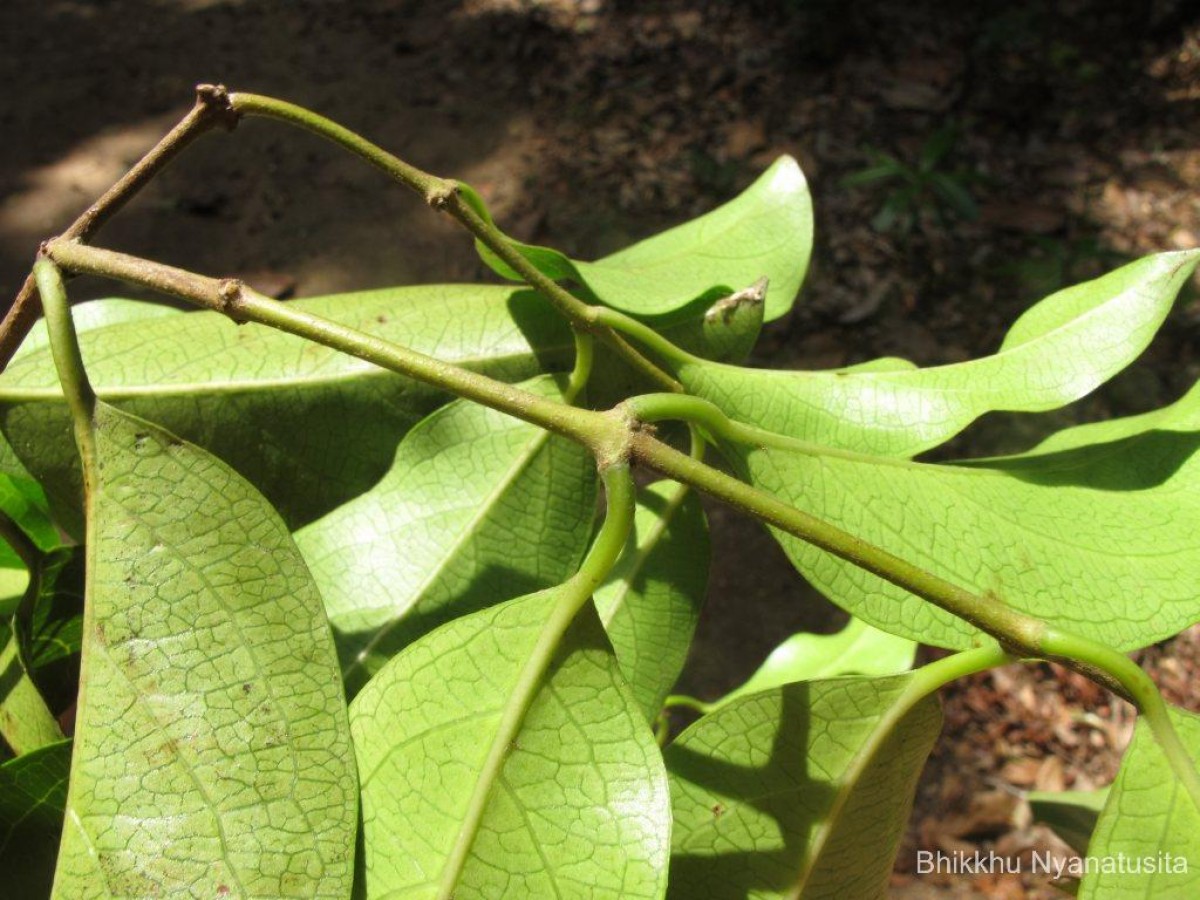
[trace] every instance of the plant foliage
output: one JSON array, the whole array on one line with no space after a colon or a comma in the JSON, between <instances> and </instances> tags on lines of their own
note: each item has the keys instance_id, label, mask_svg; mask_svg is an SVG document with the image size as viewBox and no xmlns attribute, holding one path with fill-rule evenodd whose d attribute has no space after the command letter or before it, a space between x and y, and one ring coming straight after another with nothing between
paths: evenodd
<instances>
[{"instance_id":1,"label":"plant foliage","mask_svg":"<svg viewBox=\"0 0 1200 900\"><path fill-rule=\"evenodd\" d=\"M941 718L937 689L956 677L1023 658L1056 658L1121 693L1141 711L1137 734L1107 798L1035 797L1036 808L1085 852L1082 897L1192 896L1200 873L1197 717L1166 706L1144 674L1124 656L1200 621L1199 393L1143 415L1068 428L1020 455L945 462L916 460L993 410L1038 413L1070 404L1114 376L1147 347L1200 258L1196 250L1152 256L1032 304L991 356L935 368L891 358L826 372L741 367L763 323L788 313L812 255L812 210L804 175L785 157L721 208L598 261L507 241L474 190L420 173L317 116L268 98L220 94L237 114L267 113L322 133L379 165L467 225L492 270L533 287L494 284L400 287L276 304L242 288L66 242L49 242L35 271L47 322L31 331L0 377L0 603L3 607L0 792L0 855L20 897L881 897ZM792 635L738 690L711 702L673 695L703 608L710 556L739 550L710 543L702 490L767 524L801 575L853 617L838 635ZM68 308L59 269L108 274L208 304L188 314L116 298ZM909 187L966 202L936 166L948 149L938 143ZM1184 859L1182 873L1112 872L1102 862L1120 857ZM958 651L913 669L918 643ZM633 481L631 462L659 474ZM701 714L680 732L681 707ZM899 177L893 165L859 181Z\"/></svg>"}]
</instances>

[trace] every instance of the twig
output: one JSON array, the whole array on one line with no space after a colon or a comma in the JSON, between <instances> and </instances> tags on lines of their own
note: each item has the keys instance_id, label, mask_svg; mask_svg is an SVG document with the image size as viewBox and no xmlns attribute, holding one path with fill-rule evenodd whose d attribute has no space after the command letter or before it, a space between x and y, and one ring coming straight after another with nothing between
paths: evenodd
<instances>
[{"instance_id":1,"label":"twig","mask_svg":"<svg viewBox=\"0 0 1200 900\"><path fill-rule=\"evenodd\" d=\"M223 86L201 85L196 88L196 101L189 113L177 124L120 179L78 217L59 237L70 240L86 241L150 181L160 171L200 135L217 125L232 129L236 124L238 116L229 103L229 95ZM32 272L25 280L9 311L0 324L0 371L6 366L40 314L41 306Z\"/></svg>"}]
</instances>

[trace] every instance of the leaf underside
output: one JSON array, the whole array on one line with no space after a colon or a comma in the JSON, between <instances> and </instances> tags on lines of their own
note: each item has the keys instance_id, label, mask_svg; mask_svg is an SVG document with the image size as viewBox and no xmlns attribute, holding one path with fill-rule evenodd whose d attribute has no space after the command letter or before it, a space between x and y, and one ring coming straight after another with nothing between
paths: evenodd
<instances>
[{"instance_id":1,"label":"leaf underside","mask_svg":"<svg viewBox=\"0 0 1200 900\"><path fill-rule=\"evenodd\" d=\"M794 683L736 699L696 722L665 750L675 819L670 880L670 895L681 898L884 897L895 853L911 808L917 779L940 728L941 716L937 698L908 691L911 675L884 678L856 678Z\"/></svg>"},{"instance_id":2,"label":"leaf underside","mask_svg":"<svg viewBox=\"0 0 1200 900\"><path fill-rule=\"evenodd\" d=\"M460 399L436 411L404 437L391 469L374 488L296 534L297 543L323 596L338 644L348 685L355 691L399 649L447 620L564 581L575 571L586 549L595 512L595 466L590 454L578 444L474 403ZM544 396L562 397L553 378L543 377L523 386Z\"/></svg>"},{"instance_id":3,"label":"leaf underside","mask_svg":"<svg viewBox=\"0 0 1200 900\"><path fill-rule=\"evenodd\" d=\"M591 604L567 632L498 767L487 764L503 716L522 701L516 686L561 588L556 588L514 600L453 621L424 637L398 655L372 679L351 705L351 727L362 780L364 884L367 896L437 897L659 897L664 889L670 824L665 771L645 718L625 685ZM481 783L487 797L476 828L463 828ZM450 855L464 840L470 846L460 873L447 870Z\"/></svg>"},{"instance_id":4,"label":"leaf underside","mask_svg":"<svg viewBox=\"0 0 1200 900\"><path fill-rule=\"evenodd\" d=\"M335 654L319 597L283 523L260 495L223 463L159 428L100 403L95 411L88 551L89 568L80 699L67 814L54 889L58 897L270 895L348 896L352 877L356 810L355 775Z\"/></svg>"}]
</instances>

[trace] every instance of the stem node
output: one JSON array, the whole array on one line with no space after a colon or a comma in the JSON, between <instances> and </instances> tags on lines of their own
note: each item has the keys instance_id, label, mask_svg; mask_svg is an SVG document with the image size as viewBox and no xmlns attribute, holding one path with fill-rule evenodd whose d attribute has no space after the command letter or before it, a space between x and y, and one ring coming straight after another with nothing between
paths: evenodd
<instances>
[{"instance_id":1,"label":"stem node","mask_svg":"<svg viewBox=\"0 0 1200 900\"><path fill-rule=\"evenodd\" d=\"M439 211L445 209L453 197L457 195L460 189L457 182L449 179L436 179L425 192L424 196L427 204L432 208Z\"/></svg>"},{"instance_id":2,"label":"stem node","mask_svg":"<svg viewBox=\"0 0 1200 900\"><path fill-rule=\"evenodd\" d=\"M228 90L224 85L200 84L196 86L196 100L198 107L202 108L206 114L228 131L234 130L240 121L241 115L233 106Z\"/></svg>"}]
</instances>

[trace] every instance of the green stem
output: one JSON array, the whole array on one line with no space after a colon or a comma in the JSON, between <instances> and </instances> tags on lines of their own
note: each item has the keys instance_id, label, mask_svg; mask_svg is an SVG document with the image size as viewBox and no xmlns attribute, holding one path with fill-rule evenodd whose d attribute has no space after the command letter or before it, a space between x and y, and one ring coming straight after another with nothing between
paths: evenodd
<instances>
[{"instance_id":1,"label":"green stem","mask_svg":"<svg viewBox=\"0 0 1200 900\"><path fill-rule=\"evenodd\" d=\"M1044 623L1010 608L994 596L980 596L810 514L797 509L750 485L704 464L656 440L645 432L635 432L631 439L631 455L660 473L727 502L767 523L858 566L927 600L970 623L1018 651L1019 655L1038 656L1041 636L1046 627Z\"/></svg>"},{"instance_id":2,"label":"green stem","mask_svg":"<svg viewBox=\"0 0 1200 900\"><path fill-rule=\"evenodd\" d=\"M695 398L671 398L650 394L611 414L597 413L549 400L266 298L234 280L220 281L132 257L70 242L54 241L45 248L50 258L71 270L130 281L212 308L240 321L256 321L317 342L462 396L588 445L602 466L631 458L646 463L661 474L720 499L761 520L868 571L932 603L986 632L1017 655L1036 658L1046 655L1040 643L1047 627L1042 621L1012 609L991 593L978 595L716 469L661 442L639 426L638 405L649 415L681 412L718 430L724 425L711 411L716 408ZM1129 696L1123 685L1104 670L1087 671L1088 675L1123 696Z\"/></svg>"},{"instance_id":3,"label":"green stem","mask_svg":"<svg viewBox=\"0 0 1200 900\"><path fill-rule=\"evenodd\" d=\"M594 338L589 334L577 329L574 332L575 360L564 395L564 400L572 405L585 389L591 374L594 362Z\"/></svg>"},{"instance_id":4,"label":"green stem","mask_svg":"<svg viewBox=\"0 0 1200 900\"><path fill-rule=\"evenodd\" d=\"M586 445L602 459L612 459L624 443L625 428L616 418L551 400L306 312L267 297L234 280L214 279L138 258L72 242L55 241L46 246L49 257L74 272L99 275L146 286L214 310L242 322L250 321L267 325L316 342L514 416ZM583 350L585 364L588 351Z\"/></svg>"},{"instance_id":5,"label":"green stem","mask_svg":"<svg viewBox=\"0 0 1200 900\"><path fill-rule=\"evenodd\" d=\"M273 98L247 93L233 93L229 98L231 109L239 115L264 117L296 126L329 140L369 162L402 184L422 195L431 207L446 211L546 298L579 329L592 330L636 369L671 391L682 390L680 385L607 327L596 327L593 307L581 301L545 275L524 256L489 218L481 215L461 193L456 181L438 177L412 166L368 140L332 120L297 105Z\"/></svg>"},{"instance_id":6,"label":"green stem","mask_svg":"<svg viewBox=\"0 0 1200 900\"><path fill-rule=\"evenodd\" d=\"M565 634L581 608L590 599L595 588L604 581L626 544L634 516L635 491L628 465L623 463L602 469L606 495L606 516L589 554L576 574L559 588L559 596L517 681L497 729L455 842L440 873L437 896L443 900L452 898L483 816L495 780L498 776Z\"/></svg>"},{"instance_id":7,"label":"green stem","mask_svg":"<svg viewBox=\"0 0 1200 900\"><path fill-rule=\"evenodd\" d=\"M988 646L956 653L913 670L912 675L913 679L908 690L925 696L951 682L981 671L1005 665L1016 660L999 646Z\"/></svg>"},{"instance_id":8,"label":"green stem","mask_svg":"<svg viewBox=\"0 0 1200 900\"><path fill-rule=\"evenodd\" d=\"M674 344L651 327L611 307L589 307L592 321L636 340L666 360L678 364L707 362Z\"/></svg>"},{"instance_id":9,"label":"green stem","mask_svg":"<svg viewBox=\"0 0 1200 900\"><path fill-rule=\"evenodd\" d=\"M42 257L35 262L34 273L48 328L51 351L74 423L75 432L82 451L93 446L92 422L96 401L96 396L85 371L77 336L73 324L64 282L58 265L48 258Z\"/></svg>"},{"instance_id":10,"label":"green stem","mask_svg":"<svg viewBox=\"0 0 1200 900\"><path fill-rule=\"evenodd\" d=\"M1168 706L1151 677L1129 657L1107 646L1083 637L1049 627L1042 641L1044 655L1055 660L1078 660L1095 669L1108 674L1122 685L1145 719L1176 776L1184 787L1196 808L1200 812L1200 776L1187 749L1171 721Z\"/></svg>"},{"instance_id":11,"label":"green stem","mask_svg":"<svg viewBox=\"0 0 1200 900\"><path fill-rule=\"evenodd\" d=\"M715 704L703 701L689 695L673 695L666 696L663 702L664 709L679 708L690 709L702 715L708 714L715 708Z\"/></svg>"},{"instance_id":12,"label":"green stem","mask_svg":"<svg viewBox=\"0 0 1200 900\"><path fill-rule=\"evenodd\" d=\"M641 422L655 422L670 420L680 420L702 428L715 439L753 448L776 449L813 456L831 457L883 466L910 467L917 465L908 459L870 455L850 450L803 441L790 436L776 433L729 418L721 408L706 399L685 394L660 393L635 396L624 401L623 406Z\"/></svg>"}]
</instances>

